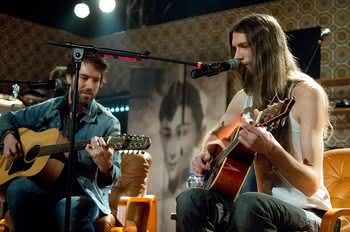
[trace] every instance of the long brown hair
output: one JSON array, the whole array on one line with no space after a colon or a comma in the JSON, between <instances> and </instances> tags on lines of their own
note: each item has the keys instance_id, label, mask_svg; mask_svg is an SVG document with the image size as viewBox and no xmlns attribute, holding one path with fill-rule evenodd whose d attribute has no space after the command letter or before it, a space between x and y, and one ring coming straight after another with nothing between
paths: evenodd
<instances>
[{"instance_id":1,"label":"long brown hair","mask_svg":"<svg viewBox=\"0 0 350 232\"><path fill-rule=\"evenodd\" d=\"M293 78L293 74L299 70L296 64L295 60L288 47L286 37L281 27L275 18L269 15L257 14L252 14L244 18L232 27L229 34L229 43L231 44L233 32L243 33L246 35L248 44L251 48L253 58L251 66L251 71L246 71L242 73L242 86L246 93L253 96L254 102L254 106L259 109L264 108L271 99L277 94L280 96L284 96L287 90L287 83L289 79ZM234 57L234 52L231 45L231 56Z\"/></svg>"},{"instance_id":2,"label":"long brown hair","mask_svg":"<svg viewBox=\"0 0 350 232\"><path fill-rule=\"evenodd\" d=\"M252 57L251 70L241 69L241 80L243 88L247 94L253 96L253 107L261 110L265 108L275 96L284 99L287 95L293 83L305 81L309 83L313 83L313 86L318 86L324 97L325 106L329 110L325 110L326 116L326 124L324 130L324 136L326 137L332 133L332 125L330 121L330 109L327 95L321 86L312 79L306 75L301 74L300 70L295 60L288 47L286 36L280 25L273 16L262 14L252 14L245 17L234 25L229 32L229 41L231 53L231 57L234 57L235 52L231 45L233 32L242 33L246 35L248 44L252 51Z\"/></svg>"}]
</instances>

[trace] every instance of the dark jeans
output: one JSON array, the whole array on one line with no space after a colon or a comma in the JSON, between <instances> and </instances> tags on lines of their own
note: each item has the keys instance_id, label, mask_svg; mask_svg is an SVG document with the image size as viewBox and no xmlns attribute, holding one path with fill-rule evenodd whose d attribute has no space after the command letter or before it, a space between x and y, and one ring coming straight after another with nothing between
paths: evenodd
<instances>
[{"instance_id":1,"label":"dark jeans","mask_svg":"<svg viewBox=\"0 0 350 232\"><path fill-rule=\"evenodd\" d=\"M257 232L262 231L266 232L281 231L317 231L318 229L315 222L307 218L306 213L301 209L266 194L253 192L249 192L241 194L234 203L229 199L224 197L220 194L202 189L190 189L179 194L176 200L177 202L176 210L177 216L177 231L199 232L220 231Z\"/></svg>"},{"instance_id":2,"label":"dark jeans","mask_svg":"<svg viewBox=\"0 0 350 232\"><path fill-rule=\"evenodd\" d=\"M13 224L16 232L21 232L60 231L64 231L65 215L65 207L66 199L52 189L46 187L28 178L24 178L14 180L7 189L7 202ZM99 209L92 199L85 195L80 196L73 196L71 199L71 215L70 219L71 231L87 232L94 231L93 223L99 215Z\"/></svg>"}]
</instances>

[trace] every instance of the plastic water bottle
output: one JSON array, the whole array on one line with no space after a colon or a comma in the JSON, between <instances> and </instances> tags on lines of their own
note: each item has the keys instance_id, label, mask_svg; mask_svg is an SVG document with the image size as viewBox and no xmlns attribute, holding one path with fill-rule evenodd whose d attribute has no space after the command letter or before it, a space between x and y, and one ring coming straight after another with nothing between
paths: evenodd
<instances>
[{"instance_id":1,"label":"plastic water bottle","mask_svg":"<svg viewBox=\"0 0 350 232\"><path fill-rule=\"evenodd\" d=\"M186 183L186 188L192 188L194 184L195 178L194 178L195 176L193 172L191 171Z\"/></svg>"},{"instance_id":2,"label":"plastic water bottle","mask_svg":"<svg viewBox=\"0 0 350 232\"><path fill-rule=\"evenodd\" d=\"M195 176L195 174L191 171L186 183L186 188L201 188L203 185L204 177L199 177Z\"/></svg>"}]
</instances>

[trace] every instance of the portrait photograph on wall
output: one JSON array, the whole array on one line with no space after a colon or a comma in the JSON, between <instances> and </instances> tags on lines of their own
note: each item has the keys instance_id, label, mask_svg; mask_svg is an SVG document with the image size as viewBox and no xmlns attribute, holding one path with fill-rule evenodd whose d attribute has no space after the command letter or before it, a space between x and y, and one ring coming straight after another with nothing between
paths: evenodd
<instances>
[{"instance_id":1,"label":"portrait photograph on wall","mask_svg":"<svg viewBox=\"0 0 350 232\"><path fill-rule=\"evenodd\" d=\"M175 221L170 219L170 215L176 211L175 197L186 188L186 182L190 172L191 162L194 155L198 154L202 139L208 131L218 122L226 107L226 74L221 74L210 78L192 79L190 73L193 67L175 64L171 64L163 68L136 67L131 69L130 94L129 103L130 107L128 119L128 134L143 134L152 137L152 144L149 150L153 159L148 182L148 190L158 196L158 227L160 231L175 231Z\"/></svg>"}]
</instances>

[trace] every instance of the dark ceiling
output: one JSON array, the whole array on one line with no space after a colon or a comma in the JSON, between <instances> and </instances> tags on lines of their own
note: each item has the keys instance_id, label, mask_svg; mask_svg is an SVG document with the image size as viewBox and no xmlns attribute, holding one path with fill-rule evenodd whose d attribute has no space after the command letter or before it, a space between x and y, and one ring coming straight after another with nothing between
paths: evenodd
<instances>
[{"instance_id":1,"label":"dark ceiling","mask_svg":"<svg viewBox=\"0 0 350 232\"><path fill-rule=\"evenodd\" d=\"M98 0L88 0L86 1L90 7L90 15L84 19L77 18L74 14L73 9L77 1L73 0L58 0L54 1L46 0L37 0L33 1L23 0L2 0L0 3L0 13L13 16L48 26L64 30L83 37L90 38L125 30L136 28L146 25L152 25L183 18L206 14L227 9L267 2L273 0L142 0L116 0L117 6L115 10L109 14L104 14L98 10Z\"/></svg>"}]
</instances>

